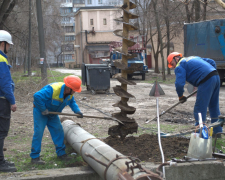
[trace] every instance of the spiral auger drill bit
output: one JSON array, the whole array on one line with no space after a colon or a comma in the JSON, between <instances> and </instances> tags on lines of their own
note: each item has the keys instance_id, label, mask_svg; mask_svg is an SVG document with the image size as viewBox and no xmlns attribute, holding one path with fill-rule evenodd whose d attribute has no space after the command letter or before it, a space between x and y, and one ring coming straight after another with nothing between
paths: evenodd
<instances>
[{"instance_id":1,"label":"spiral auger drill bit","mask_svg":"<svg viewBox=\"0 0 225 180\"><path fill-rule=\"evenodd\" d=\"M138 125L135 120L135 119L127 117L127 114L134 114L136 110L136 108L128 105L129 98L135 98L134 96L127 92L127 85L136 85L136 83L127 79L127 74L130 74L136 71L142 70L143 66L143 65L132 64L128 68L128 62L127 64L128 59L134 58L136 56L133 54L128 53L128 48L131 47L136 44L136 43L130 40L129 41L128 35L129 37L129 31L139 29L129 23L129 20L138 18L138 16L129 12L130 9L132 9L136 8L136 5L128 0L124 0L124 4L120 7L123 11L123 17L113 20L121 22L123 25L123 29L119 29L114 31L114 35L121 37L123 41L122 42L122 46L114 49L114 51L116 51L122 54L122 59L118 59L114 61L114 65L119 69L121 69L121 73L114 75L114 79L115 78L122 84L115 87L113 87L113 89L116 95L121 97L121 100L113 105L115 107L119 107L121 110L121 112L115 113L112 116L118 119L124 123L124 125L121 124L110 127L108 131L108 134L112 136L118 136L118 135L123 139L127 136L125 135L131 134L135 132L137 133Z\"/></svg>"}]
</instances>

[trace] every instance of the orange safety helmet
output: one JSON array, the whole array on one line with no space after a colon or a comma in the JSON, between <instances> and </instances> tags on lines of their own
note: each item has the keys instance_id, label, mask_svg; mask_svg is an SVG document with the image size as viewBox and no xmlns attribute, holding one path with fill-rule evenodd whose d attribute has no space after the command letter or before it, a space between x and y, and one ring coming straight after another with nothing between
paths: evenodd
<instances>
[{"instance_id":1,"label":"orange safety helmet","mask_svg":"<svg viewBox=\"0 0 225 180\"><path fill-rule=\"evenodd\" d=\"M172 65L170 64L172 61L174 57L178 56L182 57L182 54L177 52L173 52L169 54L167 58L168 63L168 67L171 68L172 68Z\"/></svg>"},{"instance_id":2,"label":"orange safety helmet","mask_svg":"<svg viewBox=\"0 0 225 180\"><path fill-rule=\"evenodd\" d=\"M68 77L67 75L64 79L64 82L66 86L70 88L74 91L77 92L81 92L82 88L81 87L81 83L82 83L80 78L78 76L70 75Z\"/></svg>"}]
</instances>

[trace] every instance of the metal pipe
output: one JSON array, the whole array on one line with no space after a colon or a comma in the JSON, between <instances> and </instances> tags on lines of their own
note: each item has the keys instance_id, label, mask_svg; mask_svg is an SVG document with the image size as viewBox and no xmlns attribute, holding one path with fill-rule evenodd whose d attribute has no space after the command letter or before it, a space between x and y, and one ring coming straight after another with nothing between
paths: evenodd
<instances>
[{"instance_id":1,"label":"metal pipe","mask_svg":"<svg viewBox=\"0 0 225 180\"><path fill-rule=\"evenodd\" d=\"M108 117L94 116L83 115L83 117L92 118L104 119L109 120L117 121L119 123L124 125L124 123L117 119L113 117ZM66 113L54 112L49 112L49 114L62 115L71 116L75 116L79 117L81 115L77 114Z\"/></svg>"},{"instance_id":2,"label":"metal pipe","mask_svg":"<svg viewBox=\"0 0 225 180\"><path fill-rule=\"evenodd\" d=\"M74 150L82 156L83 160L89 164L99 175L102 179L107 180L136 180L142 177L147 177L141 180L145 180L153 174L156 179L161 180L158 174L153 173L142 168L140 164L138 164L137 159L132 158L127 156L125 156L100 140L83 129L77 124L70 120L63 120L62 124L64 131L65 138L69 144L73 147Z\"/></svg>"},{"instance_id":3,"label":"metal pipe","mask_svg":"<svg viewBox=\"0 0 225 180\"><path fill-rule=\"evenodd\" d=\"M160 117L171 110L172 109L181 103L180 101L178 102L177 103L173 105L169 108L161 113L159 116ZM186 97L187 99L196 93L197 93L197 90L193 92ZM146 123L148 123L152 121L157 119L157 115L156 117L150 120L146 120L145 124Z\"/></svg>"},{"instance_id":4,"label":"metal pipe","mask_svg":"<svg viewBox=\"0 0 225 180\"><path fill-rule=\"evenodd\" d=\"M166 162L164 160L164 155L161 143L160 130L159 114L158 99L158 98L156 98L157 110L157 118L158 132L158 143L159 145L162 158L162 163ZM163 176L165 179L165 168L163 165Z\"/></svg>"}]
</instances>

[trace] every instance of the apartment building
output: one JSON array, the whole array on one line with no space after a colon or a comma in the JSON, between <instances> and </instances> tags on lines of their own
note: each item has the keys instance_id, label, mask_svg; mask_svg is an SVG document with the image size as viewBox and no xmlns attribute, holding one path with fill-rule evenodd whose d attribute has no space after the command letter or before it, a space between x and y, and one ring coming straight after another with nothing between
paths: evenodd
<instances>
[{"instance_id":1,"label":"apartment building","mask_svg":"<svg viewBox=\"0 0 225 180\"><path fill-rule=\"evenodd\" d=\"M87 11L89 9L87 8L96 7L103 7L107 5L114 6L118 6L116 5L122 4L123 0L61 0L60 10L61 16L61 26L63 30L63 36L61 48L61 58L66 67L71 67L71 68L79 66L78 60L76 58L78 57L77 53L79 53L77 48L81 45L79 45L75 44L76 37L75 34L75 25L81 23L79 19L76 23L75 16L76 12L80 9L82 9L81 12L85 11L85 6ZM107 26L103 26L103 31L106 31L105 28ZM108 18L108 23L109 25L109 20L113 20ZM94 23L97 23L96 19ZM85 20L83 23L87 23ZM97 27L97 24L94 25ZM112 31L111 29L111 33L112 35ZM84 32L80 32L83 33L84 35ZM100 30L99 27L98 30ZM87 30L90 31L90 29ZM110 7L113 8L115 7Z\"/></svg>"},{"instance_id":2,"label":"apartment building","mask_svg":"<svg viewBox=\"0 0 225 180\"><path fill-rule=\"evenodd\" d=\"M72 62L74 61L74 50L75 32L75 24L74 17L73 4L73 0L61 0L60 10L61 22L61 26L63 30L61 48L61 56L63 63Z\"/></svg>"},{"instance_id":3,"label":"apartment building","mask_svg":"<svg viewBox=\"0 0 225 180\"><path fill-rule=\"evenodd\" d=\"M114 19L122 16L122 10L117 8L113 6L96 6L94 7L83 7L78 10L75 14L75 20L76 24L75 29L75 43L76 49L75 47L76 60L75 64L79 66L83 63L89 64L93 64L98 63L101 57L109 57L109 44L113 41L120 41L121 38L113 35L113 31L117 29L121 29L123 25L113 20Z\"/></svg>"},{"instance_id":4,"label":"apartment building","mask_svg":"<svg viewBox=\"0 0 225 180\"><path fill-rule=\"evenodd\" d=\"M85 5L86 7L95 6L115 6L119 5L123 3L123 0L86 0Z\"/></svg>"}]
</instances>

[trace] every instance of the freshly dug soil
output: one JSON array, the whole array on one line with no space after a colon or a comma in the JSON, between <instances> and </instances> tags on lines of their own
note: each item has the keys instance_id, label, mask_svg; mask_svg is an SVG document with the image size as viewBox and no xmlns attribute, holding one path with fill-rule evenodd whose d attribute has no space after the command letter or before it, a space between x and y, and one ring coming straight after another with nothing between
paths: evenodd
<instances>
[{"instance_id":1,"label":"freshly dug soil","mask_svg":"<svg viewBox=\"0 0 225 180\"><path fill-rule=\"evenodd\" d=\"M158 142L158 138L157 135L145 134L143 134L138 137L130 136L131 137L126 137L123 141L118 137L112 137L110 136L105 139L104 142L109 145L116 150L126 156L129 156L138 158L142 161L148 161L157 163L161 163L162 162L160 150ZM164 153L165 161L169 161L173 158L182 158L187 155L188 148L189 144L189 139L184 138L180 137L174 137L170 138L161 138L162 148Z\"/></svg>"}]
</instances>

